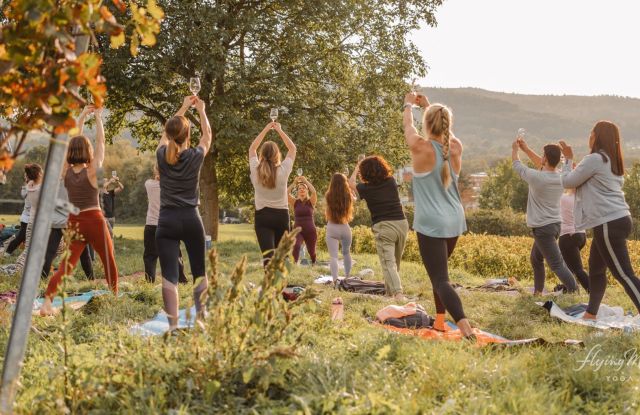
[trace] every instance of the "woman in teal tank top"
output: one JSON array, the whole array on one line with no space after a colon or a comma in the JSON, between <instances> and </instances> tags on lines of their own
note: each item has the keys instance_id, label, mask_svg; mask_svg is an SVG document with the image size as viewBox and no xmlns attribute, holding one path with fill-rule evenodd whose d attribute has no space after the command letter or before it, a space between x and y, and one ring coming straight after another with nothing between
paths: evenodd
<instances>
[{"instance_id":1,"label":"woman in teal tank top","mask_svg":"<svg viewBox=\"0 0 640 415\"><path fill-rule=\"evenodd\" d=\"M449 108L440 104L430 105L426 97L412 92L405 96L403 123L406 142L411 152L414 173L413 180L413 188L415 207L413 227L417 233L419 248L424 265L433 287L434 298L436 305L436 321L433 328L445 330L445 311L449 312L465 337L473 337L473 331L465 315L460 298L450 283L448 272L448 259L455 247L458 237L467 230L466 223L458 187L458 178L462 163L462 143L451 134L452 114ZM415 104L425 108L423 120L423 136L420 135L414 125L412 109Z\"/></svg>"}]
</instances>

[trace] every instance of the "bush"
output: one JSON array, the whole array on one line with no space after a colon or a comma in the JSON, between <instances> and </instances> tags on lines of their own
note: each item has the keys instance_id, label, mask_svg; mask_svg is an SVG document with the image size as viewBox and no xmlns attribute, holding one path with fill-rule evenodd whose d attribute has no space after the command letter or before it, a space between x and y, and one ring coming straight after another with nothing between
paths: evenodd
<instances>
[{"instance_id":1,"label":"bush","mask_svg":"<svg viewBox=\"0 0 640 415\"><path fill-rule=\"evenodd\" d=\"M466 213L467 224L469 232L477 234L484 234L504 236L529 236L531 233L526 224L526 214L515 212L511 209L493 210L488 210L483 209Z\"/></svg>"},{"instance_id":2,"label":"bush","mask_svg":"<svg viewBox=\"0 0 640 415\"><path fill-rule=\"evenodd\" d=\"M484 235L469 233L460 237L455 250L449 261L449 267L458 269L487 278L496 277L513 277L520 280L532 278L532 270L529 259L533 238L524 236L513 236L509 237L492 235ZM375 240L371 228L359 226L352 228L353 236L352 252L358 254L376 254ZM407 243L402 260L417 262L421 261L415 232L410 232L407 239ZM640 259L640 241L629 241L629 250L632 263L638 263ZM319 241L317 249L326 250L325 237L326 233L324 228L318 228ZM591 239L582 251L583 264L587 265ZM554 274L547 268L547 277L551 278Z\"/></svg>"}]
</instances>

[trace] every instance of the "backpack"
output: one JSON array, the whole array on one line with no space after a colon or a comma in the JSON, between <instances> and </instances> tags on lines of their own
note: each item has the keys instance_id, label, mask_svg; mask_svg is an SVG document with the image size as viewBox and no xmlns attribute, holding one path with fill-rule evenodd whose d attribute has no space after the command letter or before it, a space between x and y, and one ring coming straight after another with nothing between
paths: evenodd
<instances>
[{"instance_id":1,"label":"backpack","mask_svg":"<svg viewBox=\"0 0 640 415\"><path fill-rule=\"evenodd\" d=\"M385 295L385 286L383 282L367 280L363 280L356 278L345 278L340 280L338 286L339 289L344 291L358 293L380 295Z\"/></svg>"}]
</instances>

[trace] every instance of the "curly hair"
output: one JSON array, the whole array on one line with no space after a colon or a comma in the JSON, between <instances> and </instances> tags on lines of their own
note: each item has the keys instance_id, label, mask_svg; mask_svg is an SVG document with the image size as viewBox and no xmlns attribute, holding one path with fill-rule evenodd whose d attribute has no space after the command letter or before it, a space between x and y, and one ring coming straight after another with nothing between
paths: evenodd
<instances>
[{"instance_id":1,"label":"curly hair","mask_svg":"<svg viewBox=\"0 0 640 415\"><path fill-rule=\"evenodd\" d=\"M350 222L353 218L353 199L351 191L348 185L347 179L345 175L340 173L335 173L332 177L328 190L325 195L326 205L326 216L329 222L337 224L344 224Z\"/></svg>"},{"instance_id":2,"label":"curly hair","mask_svg":"<svg viewBox=\"0 0 640 415\"><path fill-rule=\"evenodd\" d=\"M369 156L362 160L359 166L359 172L361 180L367 184L376 185L381 183L390 177L392 177L393 172L387 161L382 156Z\"/></svg>"}]
</instances>

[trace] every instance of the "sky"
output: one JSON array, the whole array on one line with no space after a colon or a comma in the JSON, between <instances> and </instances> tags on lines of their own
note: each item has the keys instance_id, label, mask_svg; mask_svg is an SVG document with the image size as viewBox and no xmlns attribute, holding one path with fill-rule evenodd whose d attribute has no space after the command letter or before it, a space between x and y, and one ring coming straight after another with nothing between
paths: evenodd
<instances>
[{"instance_id":1,"label":"sky","mask_svg":"<svg viewBox=\"0 0 640 415\"><path fill-rule=\"evenodd\" d=\"M424 27L413 34L412 39L421 51L429 67L427 77L418 81L419 85L441 87L476 87L496 91L534 94L575 95L616 95L640 98L640 0L447 0L436 12L438 27Z\"/></svg>"}]
</instances>

